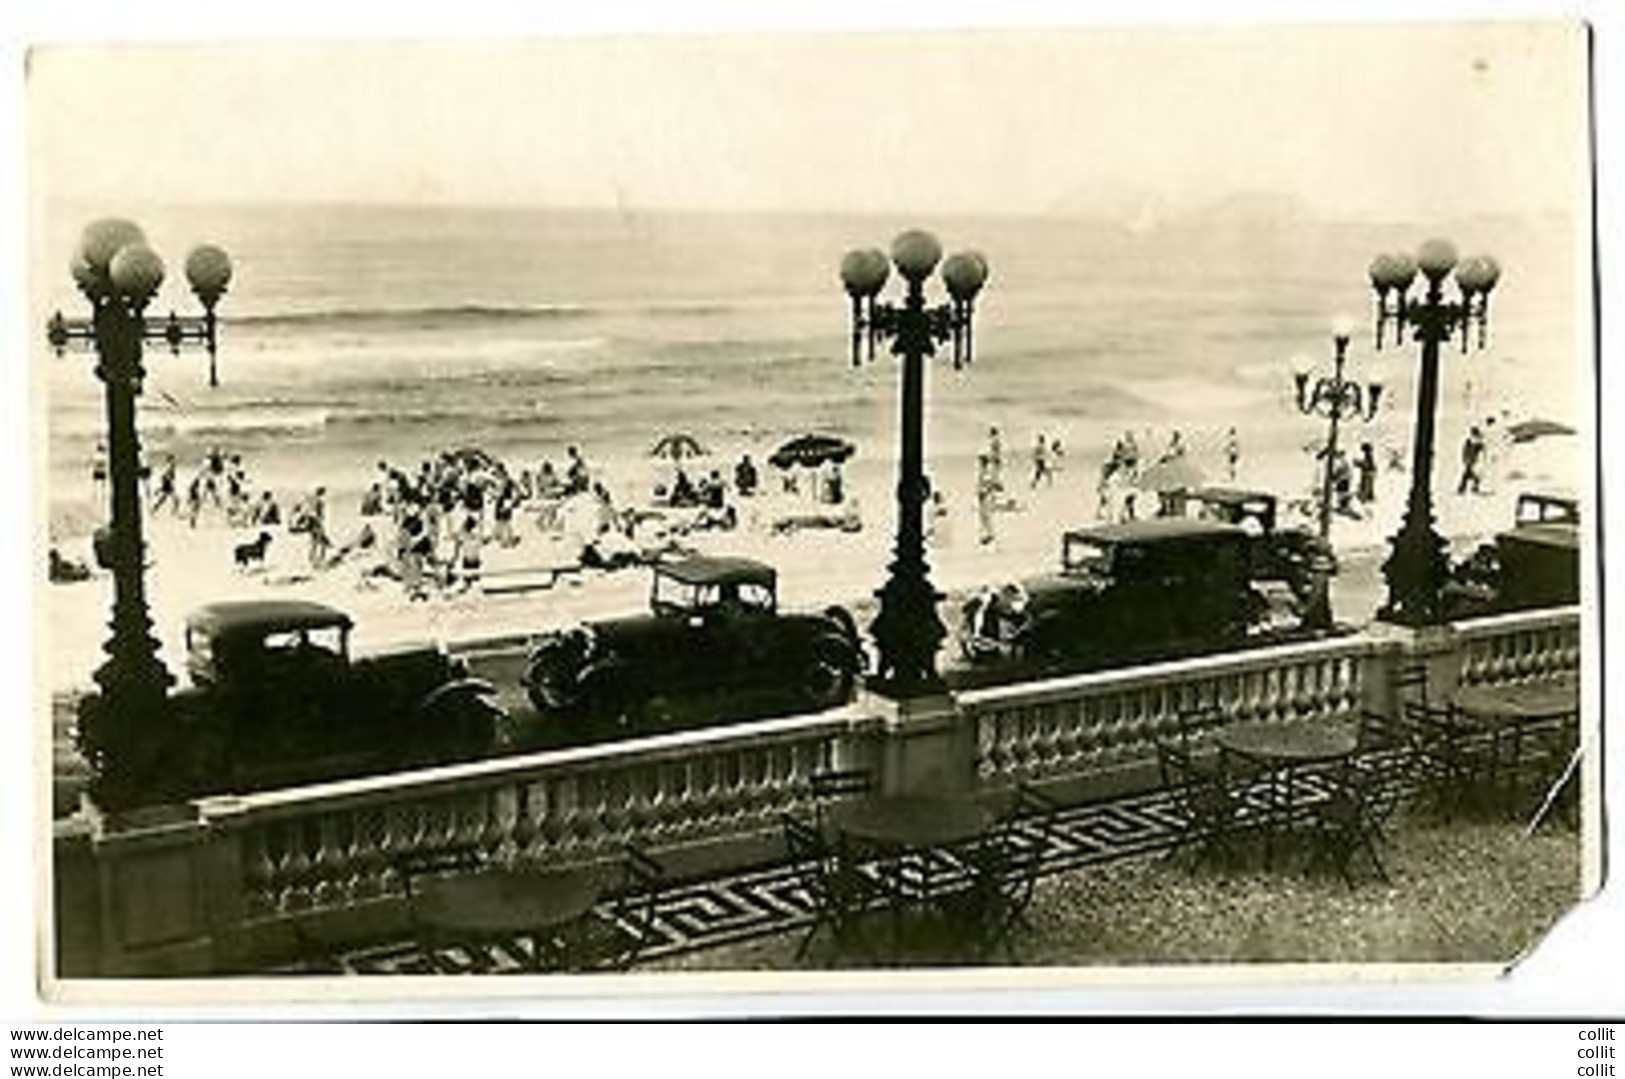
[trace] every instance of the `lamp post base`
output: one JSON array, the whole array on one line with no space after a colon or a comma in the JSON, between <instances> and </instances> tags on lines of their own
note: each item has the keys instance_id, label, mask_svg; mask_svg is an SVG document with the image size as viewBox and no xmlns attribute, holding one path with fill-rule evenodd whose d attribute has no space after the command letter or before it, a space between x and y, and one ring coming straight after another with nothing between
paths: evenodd
<instances>
[{"instance_id":1,"label":"lamp post base","mask_svg":"<svg viewBox=\"0 0 1625 1079\"><path fill-rule=\"evenodd\" d=\"M1447 542L1433 530L1430 524L1410 519L1392 539L1392 552L1381 568L1388 587L1388 600L1377 613L1378 619L1400 625L1415 627L1434 625L1444 621L1442 592L1449 575L1449 562L1446 552Z\"/></svg>"},{"instance_id":2,"label":"lamp post base","mask_svg":"<svg viewBox=\"0 0 1625 1079\"><path fill-rule=\"evenodd\" d=\"M943 598L923 576L913 577L894 575L876 594L881 607L870 627L880 656L878 673L866 685L874 692L893 701L939 693L946 687L935 667L935 655L947 632L937 612L937 603Z\"/></svg>"}]
</instances>

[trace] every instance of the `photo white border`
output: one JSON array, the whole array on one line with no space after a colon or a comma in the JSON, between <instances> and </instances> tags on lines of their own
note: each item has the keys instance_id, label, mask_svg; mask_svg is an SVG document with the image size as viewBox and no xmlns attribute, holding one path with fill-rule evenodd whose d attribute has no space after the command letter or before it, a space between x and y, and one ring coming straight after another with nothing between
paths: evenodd
<instances>
[{"instance_id":1,"label":"photo white border","mask_svg":"<svg viewBox=\"0 0 1625 1079\"><path fill-rule=\"evenodd\" d=\"M387 12L306 1L241 10L213 2L123 5L100 1L75 5L35 5L10 17L5 38L10 74L0 130L10 148L0 234L9 237L3 270L12 317L5 320L10 356L25 357L37 317L24 305L27 225L22 212L22 49L28 42L443 37L545 34L748 32L1166 24L1361 22L1499 18L1591 18L1596 29L1600 193L1619 188L1620 165L1607 120L1619 125L1620 16L1597 3L1229 3L1219 10L1195 3L1044 4L1040 3L598 3L548 11L527 3L395 4ZM570 998L378 1001L347 1005L278 1005L277 1018L522 1014L629 1015L821 1014L921 1012L1175 1014L1243 1013L1540 1015L1625 1014L1625 989L1614 959L1623 953L1625 914L1617 884L1564 920L1513 976L1491 982L1390 981L1374 968L1372 981L1245 984L1197 970L1178 987L1126 984L1103 989L1062 985L1064 972L1021 972L1018 986L967 989L933 971L928 986L909 976L902 991L849 988L845 980L797 975L793 988L739 982L742 992L675 994L635 976L600 987L614 995ZM67 1019L260 1018L264 1005L234 1003L213 983L183 1004L157 1003L144 982L125 1000L115 982L106 1003L93 1006L49 1005L37 997L34 897L25 887L4 888L0 980L8 1020ZM34 721L31 662L8 633L5 663L13 700L5 730L1 819L8 862L22 864L35 855L36 776L43 774L29 730ZM9 490L26 491L31 481L27 364L4 365L9 451L2 455ZM34 594L32 530L14 515L4 522L2 567L10 596ZM1604 298L1601 379L1602 400L1620 400L1617 315ZM1618 206L1599 204L1601 269L1616 263L1620 233ZM1600 429L1602 460L1619 459L1621 436L1611 409ZM1608 791L1617 800L1623 766L1616 740L1607 746ZM1603 543L1616 546L1617 499L1604 495ZM1610 854L1619 854L1618 834L1605 836ZM14 626L26 642L32 626Z\"/></svg>"}]
</instances>

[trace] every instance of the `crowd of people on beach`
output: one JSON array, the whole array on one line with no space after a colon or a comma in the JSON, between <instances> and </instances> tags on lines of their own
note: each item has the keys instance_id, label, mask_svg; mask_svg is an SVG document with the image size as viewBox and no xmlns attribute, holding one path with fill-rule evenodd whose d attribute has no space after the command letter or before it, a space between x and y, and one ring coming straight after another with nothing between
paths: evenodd
<instances>
[{"instance_id":1,"label":"crowd of people on beach","mask_svg":"<svg viewBox=\"0 0 1625 1079\"><path fill-rule=\"evenodd\" d=\"M579 448L570 445L562 469L545 460L534 470L510 467L498 457L472 448L438 453L407 470L379 460L378 477L361 497L362 521L383 520L389 529L381 558L371 568L372 575L398 578L410 598L425 598L433 587L468 590L481 580L487 544L511 549L522 541L515 521L527 504L545 507L537 513L544 525L557 527L559 506L567 499L584 498L592 502L594 534L610 533L617 525L617 514L608 490L595 480ZM377 542L376 533L364 522L362 532L368 548ZM312 536L312 565L316 565L318 541Z\"/></svg>"},{"instance_id":2,"label":"crowd of people on beach","mask_svg":"<svg viewBox=\"0 0 1625 1079\"><path fill-rule=\"evenodd\" d=\"M673 547L673 536L709 528L733 528L738 519L734 498L755 496L761 480L748 453L734 467L731 485L718 468L694 472L680 464L666 481L656 484L647 498L620 505L578 447L571 445L562 464L543 459L533 468L513 465L495 455L473 447L440 452L406 466L378 460L375 475L359 496L357 530L343 539L335 537L328 488L316 485L294 501L286 515L285 532L305 537L305 559L311 573L322 573L367 558L361 570L363 581L398 580L409 598L422 599L437 593L465 591L481 584L490 548L515 548L530 534L580 542L568 557L583 568L612 569L642 563ZM249 516L228 523L250 526L280 523L281 517Z\"/></svg>"},{"instance_id":3,"label":"crowd of people on beach","mask_svg":"<svg viewBox=\"0 0 1625 1079\"><path fill-rule=\"evenodd\" d=\"M190 527L196 528L200 521L212 515L231 527L278 526L282 520L282 510L273 492L267 489L255 495L254 486L242 456L214 446L207 450L182 489L178 460L173 452L164 454L155 474L149 465L142 465L141 474L149 511L154 514L167 508L173 517L185 519Z\"/></svg>"}]
</instances>

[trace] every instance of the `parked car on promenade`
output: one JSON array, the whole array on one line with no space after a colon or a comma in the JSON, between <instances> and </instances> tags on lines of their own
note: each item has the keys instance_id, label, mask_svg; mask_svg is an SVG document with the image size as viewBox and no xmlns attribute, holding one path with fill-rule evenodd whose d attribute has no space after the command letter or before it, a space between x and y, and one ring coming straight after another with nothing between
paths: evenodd
<instances>
[{"instance_id":1,"label":"parked car on promenade","mask_svg":"<svg viewBox=\"0 0 1625 1079\"><path fill-rule=\"evenodd\" d=\"M200 792L252 790L467 759L487 752L497 741L507 717L492 699L496 687L469 675L465 664L436 646L408 646L352 658L348 641L353 623L345 612L311 601L279 599L221 602L198 608L185 623L187 669L192 685L172 697L186 741L184 755Z\"/></svg>"},{"instance_id":2,"label":"parked car on promenade","mask_svg":"<svg viewBox=\"0 0 1625 1079\"><path fill-rule=\"evenodd\" d=\"M1580 511L1577 498L1561 492L1525 492L1518 497L1514 511L1514 524L1454 566L1444 592L1446 614L1452 618L1465 618L1519 610L1571 605L1579 602Z\"/></svg>"},{"instance_id":3,"label":"parked car on promenade","mask_svg":"<svg viewBox=\"0 0 1625 1079\"><path fill-rule=\"evenodd\" d=\"M1038 669L1087 669L1116 663L1231 648L1246 642L1265 622L1268 604L1253 582L1251 535L1238 525L1181 518L1158 518L1070 531L1063 536L1060 572L985 591L966 605L960 637L962 655L972 663Z\"/></svg>"},{"instance_id":4,"label":"parked car on promenade","mask_svg":"<svg viewBox=\"0 0 1625 1079\"><path fill-rule=\"evenodd\" d=\"M818 710L850 701L864 665L863 650L852 616L837 606L817 613L784 614L777 607L777 572L766 564L746 558L693 556L653 566L649 612L589 623L542 637L532 648L523 681L545 729L530 737L544 744L632 735L721 721L754 718L800 708Z\"/></svg>"},{"instance_id":5,"label":"parked car on promenade","mask_svg":"<svg viewBox=\"0 0 1625 1079\"><path fill-rule=\"evenodd\" d=\"M1280 527L1278 520L1278 497L1273 493L1250 489L1219 487L1204 487L1189 494L1188 501L1196 507L1198 518L1239 525L1252 536L1251 568L1254 581L1271 580L1287 583L1296 592L1305 587L1313 572L1336 574L1336 558L1329 543L1313 530L1300 527Z\"/></svg>"}]
</instances>

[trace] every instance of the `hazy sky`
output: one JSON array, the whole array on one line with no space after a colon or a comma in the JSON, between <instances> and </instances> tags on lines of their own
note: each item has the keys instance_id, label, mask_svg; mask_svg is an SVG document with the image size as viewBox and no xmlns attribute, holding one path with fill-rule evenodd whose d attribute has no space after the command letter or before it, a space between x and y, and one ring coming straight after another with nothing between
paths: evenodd
<instances>
[{"instance_id":1,"label":"hazy sky","mask_svg":"<svg viewBox=\"0 0 1625 1079\"><path fill-rule=\"evenodd\" d=\"M414 43L56 46L31 53L27 100L36 193L109 202L260 198L951 211L1133 210L1147 202L1179 206L1245 189L1295 194L1330 212L1400 216L1567 205L1583 172L1584 50L1578 26L1550 23L1268 29L926 32L875 34L543 39Z\"/></svg>"}]
</instances>

